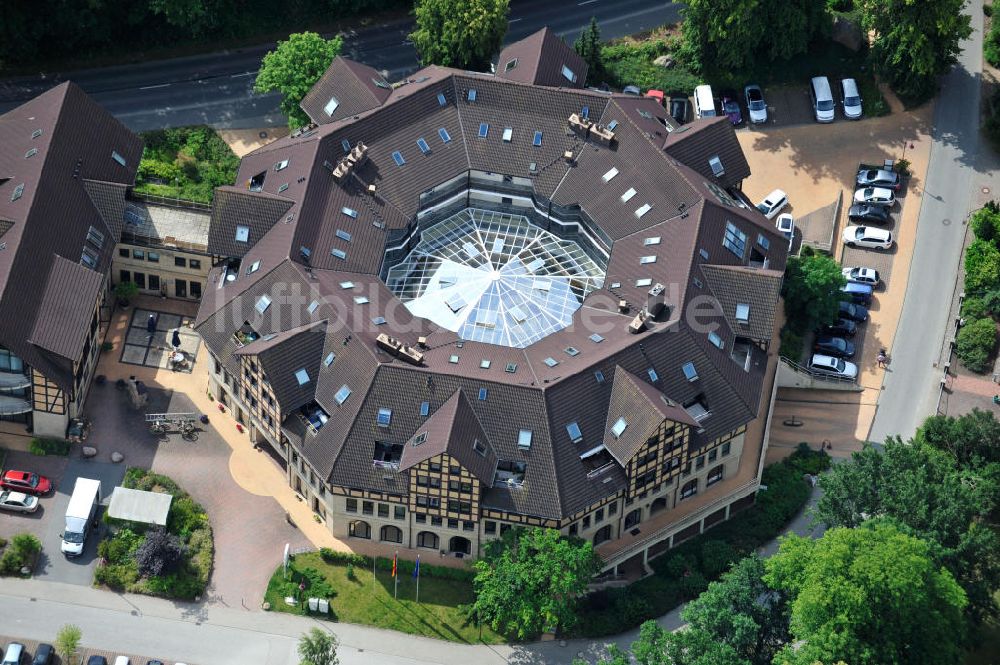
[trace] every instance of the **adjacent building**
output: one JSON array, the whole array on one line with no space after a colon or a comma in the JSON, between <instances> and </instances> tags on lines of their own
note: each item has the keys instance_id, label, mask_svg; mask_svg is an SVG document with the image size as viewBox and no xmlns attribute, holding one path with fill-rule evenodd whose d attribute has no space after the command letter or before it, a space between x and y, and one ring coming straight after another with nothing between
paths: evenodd
<instances>
[{"instance_id":1,"label":"adjacent building","mask_svg":"<svg viewBox=\"0 0 1000 665\"><path fill-rule=\"evenodd\" d=\"M587 66L546 30L504 50L494 76L431 66L391 85L373 69L338 57L302 104L315 123L244 157L235 185L217 190L207 253L224 258L208 275L196 324L211 354L210 391L247 427L254 442L272 446L287 463L288 480L337 536L456 556L476 556L485 542L515 525L545 525L595 542L610 570L634 556L646 559L752 502L759 482L774 365L775 311L788 247L774 227L746 202L739 189L750 168L725 117L677 127L655 100L583 89Z\"/></svg>"}]
</instances>

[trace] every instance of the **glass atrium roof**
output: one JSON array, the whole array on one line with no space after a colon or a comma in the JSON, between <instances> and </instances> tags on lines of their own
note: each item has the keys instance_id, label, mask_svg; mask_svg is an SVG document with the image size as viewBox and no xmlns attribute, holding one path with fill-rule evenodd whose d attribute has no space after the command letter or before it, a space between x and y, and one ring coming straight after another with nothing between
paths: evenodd
<instances>
[{"instance_id":1,"label":"glass atrium roof","mask_svg":"<svg viewBox=\"0 0 1000 665\"><path fill-rule=\"evenodd\" d=\"M520 348L526 347L548 335L569 325L586 295L603 285L605 268L589 257L577 243L561 239L531 223L523 216L471 208L462 211L424 231L420 242L403 261L389 270L387 284L412 313L458 333L464 339Z\"/></svg>"}]
</instances>

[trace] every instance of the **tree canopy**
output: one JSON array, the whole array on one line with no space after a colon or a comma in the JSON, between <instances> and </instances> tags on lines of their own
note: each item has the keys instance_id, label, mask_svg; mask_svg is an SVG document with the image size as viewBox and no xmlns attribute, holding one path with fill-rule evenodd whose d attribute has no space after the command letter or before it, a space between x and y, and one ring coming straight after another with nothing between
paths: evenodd
<instances>
[{"instance_id":1,"label":"tree canopy","mask_svg":"<svg viewBox=\"0 0 1000 665\"><path fill-rule=\"evenodd\" d=\"M650 620L642 624L639 637L627 652L616 645L609 645L606 656L597 661L596 665L647 665L748 665L747 661L740 658L730 645L713 640L706 632L687 630L672 632L662 627L654 621ZM572 665L589 665L586 661L576 658Z\"/></svg>"},{"instance_id":2,"label":"tree canopy","mask_svg":"<svg viewBox=\"0 0 1000 665\"><path fill-rule=\"evenodd\" d=\"M596 17L592 17L589 25L581 33L574 43L573 48L584 60L588 66L587 85L602 83L604 77L604 70L602 58L602 50L600 29Z\"/></svg>"},{"instance_id":3,"label":"tree canopy","mask_svg":"<svg viewBox=\"0 0 1000 665\"><path fill-rule=\"evenodd\" d=\"M846 282L842 274L840 265L832 258L826 255L817 253L809 254L803 253L802 257L788 257L783 288L788 326L796 333L802 333L837 320L838 306L841 296L839 290Z\"/></svg>"},{"instance_id":4,"label":"tree canopy","mask_svg":"<svg viewBox=\"0 0 1000 665\"><path fill-rule=\"evenodd\" d=\"M960 42L971 34L970 17L963 11L967 0L943 0L932 2L917 0L857 0L863 30L873 34L871 57L876 70L904 98L923 101L936 91L938 77L947 72L960 52Z\"/></svg>"},{"instance_id":5,"label":"tree canopy","mask_svg":"<svg viewBox=\"0 0 1000 665\"><path fill-rule=\"evenodd\" d=\"M254 86L256 92L265 93L276 90L282 94L280 109L286 114L291 129L308 124L309 118L299 106L300 102L341 51L343 40L339 37L327 40L314 32L290 34L288 40L279 42L275 50L264 55Z\"/></svg>"},{"instance_id":6,"label":"tree canopy","mask_svg":"<svg viewBox=\"0 0 1000 665\"><path fill-rule=\"evenodd\" d=\"M414 9L416 28L410 35L423 65L438 65L480 71L487 70L494 54L499 51L508 25L508 0L417 0Z\"/></svg>"},{"instance_id":7,"label":"tree canopy","mask_svg":"<svg viewBox=\"0 0 1000 665\"><path fill-rule=\"evenodd\" d=\"M509 530L502 539L490 542L483 557L475 562L476 576L474 582L476 597L471 612L495 630L521 639L540 634L543 630L568 627L574 623L577 600L599 569L600 562L590 542L563 537L554 529L531 528Z\"/></svg>"},{"instance_id":8,"label":"tree canopy","mask_svg":"<svg viewBox=\"0 0 1000 665\"><path fill-rule=\"evenodd\" d=\"M337 638L331 633L314 626L300 637L297 649L300 659L300 665L338 665L339 661L336 651L339 644Z\"/></svg>"},{"instance_id":9,"label":"tree canopy","mask_svg":"<svg viewBox=\"0 0 1000 665\"><path fill-rule=\"evenodd\" d=\"M960 646L965 627L962 611L967 601L964 593L953 577L934 562L928 543L904 533L890 523L878 523L854 529L832 528L817 541L793 535L782 540L778 553L766 562L768 584L789 595L791 643L787 644L773 661L781 665L806 665L843 660L854 665L931 665L960 662L962 654Z\"/></svg>"}]
</instances>

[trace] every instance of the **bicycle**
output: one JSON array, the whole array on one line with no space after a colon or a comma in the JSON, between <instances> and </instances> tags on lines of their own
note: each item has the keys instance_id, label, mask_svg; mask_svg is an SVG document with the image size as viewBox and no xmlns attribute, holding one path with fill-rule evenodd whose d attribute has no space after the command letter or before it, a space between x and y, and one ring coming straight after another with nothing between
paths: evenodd
<instances>
[{"instance_id":1,"label":"bicycle","mask_svg":"<svg viewBox=\"0 0 1000 665\"><path fill-rule=\"evenodd\" d=\"M160 421L156 421L150 424L149 429L150 433L156 435L165 435L167 431L167 424Z\"/></svg>"},{"instance_id":2,"label":"bicycle","mask_svg":"<svg viewBox=\"0 0 1000 665\"><path fill-rule=\"evenodd\" d=\"M186 422L181 427L181 434L183 439L190 441L197 441L199 434L193 422Z\"/></svg>"}]
</instances>

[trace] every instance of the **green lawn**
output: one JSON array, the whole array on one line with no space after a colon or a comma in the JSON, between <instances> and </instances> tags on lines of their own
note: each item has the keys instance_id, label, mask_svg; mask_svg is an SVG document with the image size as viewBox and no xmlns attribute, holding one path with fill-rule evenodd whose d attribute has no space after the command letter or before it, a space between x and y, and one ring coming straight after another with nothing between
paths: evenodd
<instances>
[{"instance_id":1,"label":"green lawn","mask_svg":"<svg viewBox=\"0 0 1000 665\"><path fill-rule=\"evenodd\" d=\"M415 602L416 582L410 575L400 575L397 601L393 597L393 579L389 571L378 570L374 584L370 567L354 566L354 580L347 579L347 565L326 563L317 551L295 555L289 567L289 581L284 581L283 568L279 566L269 582L265 597L273 610L304 614L303 606L289 607L283 599L304 579L298 572L310 568L319 572L335 593L330 599L331 617L338 621L375 626L455 642L474 643L480 640L480 629L467 621L458 606L471 603L474 599L471 583L422 575L420 581L420 603ZM504 639L484 625L481 635L484 643L502 643ZM310 594L308 588L301 596L308 598Z\"/></svg>"}]
</instances>

